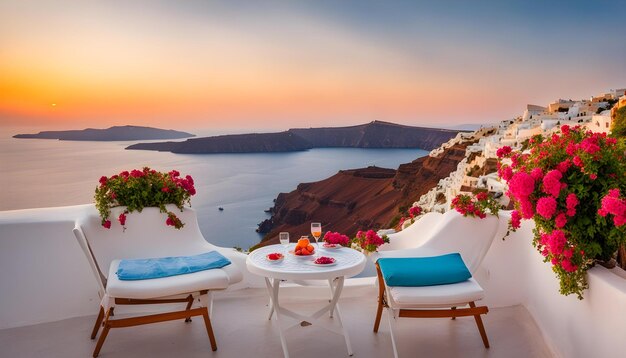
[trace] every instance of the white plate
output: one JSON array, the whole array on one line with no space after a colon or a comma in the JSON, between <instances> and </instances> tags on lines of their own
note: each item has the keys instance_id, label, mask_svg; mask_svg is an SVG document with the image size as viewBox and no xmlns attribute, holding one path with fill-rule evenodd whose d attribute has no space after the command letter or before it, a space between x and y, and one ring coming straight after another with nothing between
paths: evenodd
<instances>
[{"instance_id":1,"label":"white plate","mask_svg":"<svg viewBox=\"0 0 626 358\"><path fill-rule=\"evenodd\" d=\"M337 264L338 260L335 258L333 259L336 260L332 263L328 264L318 264L313 261L309 262L309 264L315 266L320 267L324 267L333 266Z\"/></svg>"},{"instance_id":2,"label":"white plate","mask_svg":"<svg viewBox=\"0 0 626 358\"><path fill-rule=\"evenodd\" d=\"M321 248L329 250L334 250L342 248L342 246L338 244L334 244L336 245L333 247L328 247L323 244L322 243Z\"/></svg>"}]
</instances>

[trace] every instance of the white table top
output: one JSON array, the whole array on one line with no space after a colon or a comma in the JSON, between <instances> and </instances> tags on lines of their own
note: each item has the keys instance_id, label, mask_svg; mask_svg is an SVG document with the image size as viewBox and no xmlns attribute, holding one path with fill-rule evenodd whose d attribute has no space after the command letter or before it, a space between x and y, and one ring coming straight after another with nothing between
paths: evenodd
<instances>
[{"instance_id":1,"label":"white table top","mask_svg":"<svg viewBox=\"0 0 626 358\"><path fill-rule=\"evenodd\" d=\"M252 273L261 276L278 279L289 280L322 280L331 279L342 276L353 276L360 273L364 268L366 261L365 255L353 249L344 247L337 249L326 249L320 246L319 251L320 256L332 257L336 259L336 264L329 266L319 266L312 264L316 256L304 257L296 256L287 252L294 249L295 244L291 243L287 250L280 244L266 246L255 250L249 254L246 261L248 270ZM266 255L275 252L284 254L285 258L279 262L274 262L267 260Z\"/></svg>"}]
</instances>

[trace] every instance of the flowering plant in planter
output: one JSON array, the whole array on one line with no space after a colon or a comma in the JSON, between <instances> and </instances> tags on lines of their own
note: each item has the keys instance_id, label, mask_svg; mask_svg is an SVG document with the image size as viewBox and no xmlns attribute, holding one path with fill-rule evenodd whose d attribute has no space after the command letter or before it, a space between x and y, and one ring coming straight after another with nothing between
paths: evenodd
<instances>
[{"instance_id":1,"label":"flowering plant in planter","mask_svg":"<svg viewBox=\"0 0 626 358\"><path fill-rule=\"evenodd\" d=\"M387 235L379 236L376 232L372 230L366 231L368 232L358 231L355 238L353 238L351 246L355 249L367 254L377 251L378 247L385 243L389 243L389 239Z\"/></svg>"},{"instance_id":2,"label":"flowering plant in planter","mask_svg":"<svg viewBox=\"0 0 626 358\"><path fill-rule=\"evenodd\" d=\"M488 213L492 215L497 216L501 205L498 202L494 197L486 192L480 192L473 195L461 194L458 195L452 200L451 205L456 211L466 217L478 217L482 219L486 217Z\"/></svg>"},{"instance_id":3,"label":"flowering plant in planter","mask_svg":"<svg viewBox=\"0 0 626 358\"><path fill-rule=\"evenodd\" d=\"M181 177L179 172L175 170L165 173L158 172L147 167L140 170L125 171L110 177L102 176L99 181L100 185L95 189L95 204L102 219L102 226L108 229L112 226L109 218L112 207L125 206L125 210L117 219L123 227L126 222L126 214L135 211L141 212L144 207L159 207L161 212L167 213L166 225L179 229L185 225L176 215L166 209L166 204L174 204L182 211L184 203L190 204L190 199L196 192L193 179L190 175Z\"/></svg>"},{"instance_id":4,"label":"flowering plant in planter","mask_svg":"<svg viewBox=\"0 0 626 358\"><path fill-rule=\"evenodd\" d=\"M351 241L349 237L338 232L333 232L329 231L325 233L324 237L324 241L329 244L332 244L344 246L349 246Z\"/></svg>"},{"instance_id":5,"label":"flowering plant in planter","mask_svg":"<svg viewBox=\"0 0 626 358\"><path fill-rule=\"evenodd\" d=\"M585 272L598 260L608 261L616 251L619 245L625 243L626 203L620 193L626 186L626 159L623 144L603 133L593 133L578 127L561 126L561 133L545 138L538 136L529 141L528 150L522 153L512 151L510 147L502 147L497 153L500 158L499 174L509 185L508 196L513 200L516 210L512 212L510 227L514 230L520 226L521 219L533 219L536 225L533 244L544 257L544 262L549 262L560 281L560 292L565 295L576 294L581 300L583 290L588 287Z\"/></svg>"}]
</instances>

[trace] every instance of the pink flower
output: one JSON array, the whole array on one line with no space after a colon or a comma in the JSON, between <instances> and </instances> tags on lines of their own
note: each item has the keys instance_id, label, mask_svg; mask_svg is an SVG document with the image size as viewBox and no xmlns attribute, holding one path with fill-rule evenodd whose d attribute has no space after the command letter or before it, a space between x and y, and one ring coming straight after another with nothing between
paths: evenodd
<instances>
[{"instance_id":1,"label":"pink flower","mask_svg":"<svg viewBox=\"0 0 626 358\"><path fill-rule=\"evenodd\" d=\"M418 206L414 206L409 209L409 213L411 216L412 217L420 215L422 211L422 208Z\"/></svg>"},{"instance_id":2,"label":"pink flower","mask_svg":"<svg viewBox=\"0 0 626 358\"><path fill-rule=\"evenodd\" d=\"M166 186L163 186L161 190L161 191L165 193L169 193L170 192L170 188Z\"/></svg>"},{"instance_id":3,"label":"pink flower","mask_svg":"<svg viewBox=\"0 0 626 358\"><path fill-rule=\"evenodd\" d=\"M506 157L507 155L511 153L512 149L510 146L504 146L500 148L499 148L496 153L498 158Z\"/></svg>"},{"instance_id":4,"label":"pink flower","mask_svg":"<svg viewBox=\"0 0 626 358\"><path fill-rule=\"evenodd\" d=\"M566 212L567 216L574 216L576 213L576 208L579 203L579 201L577 197L574 193L571 193L567 196L566 201L566 206L567 210Z\"/></svg>"},{"instance_id":5,"label":"pink flower","mask_svg":"<svg viewBox=\"0 0 626 358\"><path fill-rule=\"evenodd\" d=\"M572 163L571 162L569 159L563 161L557 165L557 171L558 169L561 173L565 173L570 167Z\"/></svg>"},{"instance_id":6,"label":"pink flower","mask_svg":"<svg viewBox=\"0 0 626 358\"><path fill-rule=\"evenodd\" d=\"M578 270L578 267L575 265L569 260L564 260L561 262L561 266L566 272L570 272L570 273L574 272Z\"/></svg>"},{"instance_id":7,"label":"pink flower","mask_svg":"<svg viewBox=\"0 0 626 358\"><path fill-rule=\"evenodd\" d=\"M605 216L608 214L614 215L613 221L615 226L621 226L626 224L626 201L620 198L620 189L611 189L607 195L601 199L601 208L597 211L601 216Z\"/></svg>"},{"instance_id":8,"label":"pink flower","mask_svg":"<svg viewBox=\"0 0 626 358\"><path fill-rule=\"evenodd\" d=\"M120 224L120 225L124 226L126 221L126 217L125 213L121 213L118 218L118 220Z\"/></svg>"},{"instance_id":9,"label":"pink flower","mask_svg":"<svg viewBox=\"0 0 626 358\"><path fill-rule=\"evenodd\" d=\"M568 125L563 125L562 127L561 125L561 129L560 127L562 133L567 136L570 132L570 126Z\"/></svg>"},{"instance_id":10,"label":"pink flower","mask_svg":"<svg viewBox=\"0 0 626 358\"><path fill-rule=\"evenodd\" d=\"M580 145L583 150L587 153L589 154L593 154L601 150L601 149L597 144L598 137L591 137L590 138L586 138L582 141Z\"/></svg>"},{"instance_id":11,"label":"pink flower","mask_svg":"<svg viewBox=\"0 0 626 358\"><path fill-rule=\"evenodd\" d=\"M100 182L101 186L105 186L108 180L109 179L105 176L102 176L99 180L99 184Z\"/></svg>"},{"instance_id":12,"label":"pink flower","mask_svg":"<svg viewBox=\"0 0 626 358\"><path fill-rule=\"evenodd\" d=\"M591 180L596 180L598 176L597 175L592 173L592 174L589 175L589 176Z\"/></svg>"},{"instance_id":13,"label":"pink flower","mask_svg":"<svg viewBox=\"0 0 626 358\"><path fill-rule=\"evenodd\" d=\"M522 218L527 219L531 219L534 215L535 213L533 205L527 198L523 198L525 199L520 200L522 214Z\"/></svg>"},{"instance_id":14,"label":"pink flower","mask_svg":"<svg viewBox=\"0 0 626 358\"><path fill-rule=\"evenodd\" d=\"M562 173L557 170L552 170L547 173L543 179L543 192L551 195L555 197L558 197L562 187L562 183L560 181L562 177Z\"/></svg>"},{"instance_id":15,"label":"pink flower","mask_svg":"<svg viewBox=\"0 0 626 358\"><path fill-rule=\"evenodd\" d=\"M521 217L520 213L516 210L513 210L511 214L511 225L513 229L517 229L520 228L521 224Z\"/></svg>"},{"instance_id":16,"label":"pink flower","mask_svg":"<svg viewBox=\"0 0 626 358\"><path fill-rule=\"evenodd\" d=\"M348 246L350 241L349 237L345 235L343 235L338 232L332 232L328 231L324 236L324 241L330 244L338 244L344 246Z\"/></svg>"},{"instance_id":17,"label":"pink flower","mask_svg":"<svg viewBox=\"0 0 626 358\"><path fill-rule=\"evenodd\" d=\"M572 160L574 165L578 166L576 167L582 168L584 164L579 156L574 156Z\"/></svg>"},{"instance_id":18,"label":"pink flower","mask_svg":"<svg viewBox=\"0 0 626 358\"><path fill-rule=\"evenodd\" d=\"M543 176L543 171L540 169L542 168L534 168L530 173L533 178L537 181L541 180Z\"/></svg>"},{"instance_id":19,"label":"pink flower","mask_svg":"<svg viewBox=\"0 0 626 358\"><path fill-rule=\"evenodd\" d=\"M104 228L109 229L111 228L111 221L109 220L107 220L103 222L102 225Z\"/></svg>"},{"instance_id":20,"label":"pink flower","mask_svg":"<svg viewBox=\"0 0 626 358\"><path fill-rule=\"evenodd\" d=\"M560 213L556 216L555 220L555 224L557 228L563 228L567 223L567 217L564 213Z\"/></svg>"},{"instance_id":21,"label":"pink flower","mask_svg":"<svg viewBox=\"0 0 626 358\"><path fill-rule=\"evenodd\" d=\"M528 197L534 191L535 187L535 179L527 173L523 172L519 172L514 174L509 183L509 190L517 200Z\"/></svg>"},{"instance_id":22,"label":"pink flower","mask_svg":"<svg viewBox=\"0 0 626 358\"><path fill-rule=\"evenodd\" d=\"M140 171L135 169L130 172L130 176L137 178L143 177L145 175L143 171Z\"/></svg>"},{"instance_id":23,"label":"pink flower","mask_svg":"<svg viewBox=\"0 0 626 358\"><path fill-rule=\"evenodd\" d=\"M510 181L513 175L513 171L511 167L507 165L504 166L503 166L498 170L498 174L500 177L501 178L506 181Z\"/></svg>"},{"instance_id":24,"label":"pink flower","mask_svg":"<svg viewBox=\"0 0 626 358\"><path fill-rule=\"evenodd\" d=\"M551 234L547 235L547 241L546 245L551 253L554 255L561 255L565 247L567 240L563 231L559 230L554 230Z\"/></svg>"},{"instance_id":25,"label":"pink flower","mask_svg":"<svg viewBox=\"0 0 626 358\"><path fill-rule=\"evenodd\" d=\"M541 197L537 202L537 208L536 206L537 213L547 219L550 219L554 214L556 210L557 204L556 200L552 197Z\"/></svg>"},{"instance_id":26,"label":"pink flower","mask_svg":"<svg viewBox=\"0 0 626 358\"><path fill-rule=\"evenodd\" d=\"M573 255L574 249L572 248L570 248L563 251L563 257L568 258L566 259L571 259Z\"/></svg>"},{"instance_id":27,"label":"pink flower","mask_svg":"<svg viewBox=\"0 0 626 358\"><path fill-rule=\"evenodd\" d=\"M475 195L476 200L480 201L487 200L488 198L488 194L485 192L480 192Z\"/></svg>"}]
</instances>

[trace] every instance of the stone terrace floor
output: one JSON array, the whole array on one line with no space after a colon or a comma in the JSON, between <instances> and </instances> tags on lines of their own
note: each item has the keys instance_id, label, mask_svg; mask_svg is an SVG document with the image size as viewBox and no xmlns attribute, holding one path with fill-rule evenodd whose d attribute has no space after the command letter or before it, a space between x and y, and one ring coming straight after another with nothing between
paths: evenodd
<instances>
[{"instance_id":1,"label":"stone terrace floor","mask_svg":"<svg viewBox=\"0 0 626 358\"><path fill-rule=\"evenodd\" d=\"M196 316L189 325L180 320L135 327L111 329L99 357L212 357L216 358L255 357L282 357L282 351L275 321L267 321L268 298L261 289L249 289L216 295L212 321L219 349L212 353L202 318ZM494 308L483 318L491 346L488 350L484 348L473 317L464 317L455 319L421 319L401 318L396 326L400 357L538 357L553 357L529 313L521 306L504 308ZM88 339L96 316L89 316L30 326L0 330L0 357L90 357L96 342ZM355 357L393 357L386 315L384 311L379 334L372 333L376 304L375 296L367 297L347 297L340 300L342 315L350 335ZM286 335L291 358L319 358L348 357L343 337L314 326L292 328ZM286 298L280 302L288 308L301 310L308 313L319 307L320 301ZM125 307L120 307L116 312L121 315Z\"/></svg>"}]
</instances>

